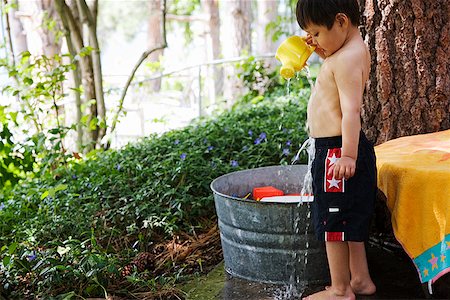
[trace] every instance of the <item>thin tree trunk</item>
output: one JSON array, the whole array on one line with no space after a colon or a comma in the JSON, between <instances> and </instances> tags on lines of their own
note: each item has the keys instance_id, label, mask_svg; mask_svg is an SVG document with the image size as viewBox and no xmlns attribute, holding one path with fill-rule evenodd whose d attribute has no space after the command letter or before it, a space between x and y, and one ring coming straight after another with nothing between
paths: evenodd
<instances>
[{"instance_id":1,"label":"thin tree trunk","mask_svg":"<svg viewBox=\"0 0 450 300\"><path fill-rule=\"evenodd\" d=\"M251 53L251 32L250 28L251 20L251 1L241 0L230 0L225 2L225 16L227 16L228 21L224 22L225 30L228 31L228 37L230 41L227 46L226 49L231 57L237 57L246 53ZM225 69L227 81L225 81L224 96L227 102L227 107L231 107L237 98L243 93L242 82L237 76L238 72L234 66L226 66Z\"/></svg>"},{"instance_id":2,"label":"thin tree trunk","mask_svg":"<svg viewBox=\"0 0 450 300\"><path fill-rule=\"evenodd\" d=\"M258 1L257 4L258 17L257 30L257 47L256 52L260 54L264 54L271 53L275 52L275 48L276 44L272 41L271 36L266 34L266 28L269 23L275 21L277 16L278 5L278 1L274 0L266 0L264 1Z\"/></svg>"},{"instance_id":3,"label":"thin tree trunk","mask_svg":"<svg viewBox=\"0 0 450 300\"><path fill-rule=\"evenodd\" d=\"M6 33L5 38L6 44L7 48L6 46L7 51L9 51L9 54L12 65L15 66L16 64L16 59L13 45L12 38L10 22L9 12L6 11L5 13ZM7 0L4 0L4 4L5 6L9 3L8 2Z\"/></svg>"},{"instance_id":4,"label":"thin tree trunk","mask_svg":"<svg viewBox=\"0 0 450 300\"><path fill-rule=\"evenodd\" d=\"M203 0L205 6L206 14L209 18L209 36L211 41L212 53L212 57L214 60L220 58L221 51L220 32L220 25L219 4L219 0ZM223 92L223 71L221 66L213 66L213 71L214 89L212 97L213 100L211 104L215 104L215 100L217 95L221 95Z\"/></svg>"},{"instance_id":5,"label":"thin tree trunk","mask_svg":"<svg viewBox=\"0 0 450 300\"><path fill-rule=\"evenodd\" d=\"M231 13L234 21L232 24L233 30L233 42L234 56L239 56L245 51L251 54L251 1L243 0L233 0Z\"/></svg>"},{"instance_id":6,"label":"thin tree trunk","mask_svg":"<svg viewBox=\"0 0 450 300\"><path fill-rule=\"evenodd\" d=\"M2 32L4 35L4 39L6 46L5 48L6 50L7 59L11 61L12 66L15 70L16 60L15 49L13 45L13 40L11 31L10 20L9 12L5 10L5 14L6 32ZM42 131L42 124L40 124L36 115L33 113L30 115L36 130L36 132ZM26 107L32 112L32 109L30 104L29 99L25 99L24 102ZM15 82L17 86L20 86L18 75L14 73L13 77ZM7 0L2 1L2 12L4 7L8 4ZM17 102L21 102L21 97L19 92L16 96ZM3 27L3 20L2 25Z\"/></svg>"},{"instance_id":7,"label":"thin tree trunk","mask_svg":"<svg viewBox=\"0 0 450 300\"><path fill-rule=\"evenodd\" d=\"M362 10L364 14L364 25L363 32L370 49L372 60L372 68L364 99L363 112L363 120L364 128L370 139L378 144L397 137L416 134L432 132L450 128L450 2L446 0L429 1L425 0L360 0Z\"/></svg>"},{"instance_id":8,"label":"thin tree trunk","mask_svg":"<svg viewBox=\"0 0 450 300\"><path fill-rule=\"evenodd\" d=\"M40 11L39 20L40 25L38 31L40 35L42 43L42 54L50 58L61 52L61 40L57 38L55 34L58 30L58 28L51 29L47 27L48 20L53 20L57 19L57 13L54 5L52 0L41 0L36 3Z\"/></svg>"},{"instance_id":9,"label":"thin tree trunk","mask_svg":"<svg viewBox=\"0 0 450 300\"><path fill-rule=\"evenodd\" d=\"M77 133L76 137L77 151L81 151L83 144L83 134L84 136L83 128L81 123L82 113L81 107L82 107L81 93L79 91L80 86L81 88L82 83L80 71L80 65L78 61L73 61L76 67L71 73L75 89L73 90L73 94L75 98L75 107L76 115ZM65 14L64 14L59 10L63 8L60 6L57 0L55 6L57 10L61 20L64 34L69 52L73 58L77 52L73 42L69 25ZM66 109L66 113L69 113Z\"/></svg>"},{"instance_id":10,"label":"thin tree trunk","mask_svg":"<svg viewBox=\"0 0 450 300\"><path fill-rule=\"evenodd\" d=\"M11 28L11 32L12 42L15 52L15 53L19 54L23 52L28 50L28 46L27 41L26 34L22 23L17 9L13 8L11 8L8 14Z\"/></svg>"},{"instance_id":11,"label":"thin tree trunk","mask_svg":"<svg viewBox=\"0 0 450 300\"><path fill-rule=\"evenodd\" d=\"M84 0L77 0L80 14L84 16L83 23L86 23L88 28L89 34L89 40L91 45L93 49L92 54L92 64L94 81L96 100L97 112L97 116L100 120L100 125L98 129L98 135L97 140L99 144L106 133L106 112L103 87L100 48L97 37L97 32L96 28L97 20L97 15L92 13ZM97 5L94 2L94 11L96 12Z\"/></svg>"},{"instance_id":12,"label":"thin tree trunk","mask_svg":"<svg viewBox=\"0 0 450 300\"><path fill-rule=\"evenodd\" d=\"M148 22L148 29L147 33L148 35L147 39L148 43L148 49L152 49L158 46L163 44L163 39L161 27L162 22L161 5L161 0L153 0L148 2L149 15ZM164 47L149 54L147 59L151 62L158 62L163 54ZM152 81L151 84L152 90L155 92L159 92L161 88L161 78Z\"/></svg>"},{"instance_id":13,"label":"thin tree trunk","mask_svg":"<svg viewBox=\"0 0 450 300\"><path fill-rule=\"evenodd\" d=\"M60 15L61 19L66 18L66 26L65 30L71 31L71 40L74 46L76 53L71 53L73 56L78 55L84 46L80 22L77 22L74 15L72 12L76 13L77 9L70 8L64 0L55 0L55 4ZM80 59L79 61L82 77L82 83L84 90L85 103L89 103L89 100L96 99L95 88L95 82L93 78L93 70L91 56L87 55L79 55ZM90 124L97 115L97 106L95 103L89 105L88 131L90 134L90 140L86 141L86 151L93 149L97 143L98 139L98 127L91 128Z\"/></svg>"}]
</instances>

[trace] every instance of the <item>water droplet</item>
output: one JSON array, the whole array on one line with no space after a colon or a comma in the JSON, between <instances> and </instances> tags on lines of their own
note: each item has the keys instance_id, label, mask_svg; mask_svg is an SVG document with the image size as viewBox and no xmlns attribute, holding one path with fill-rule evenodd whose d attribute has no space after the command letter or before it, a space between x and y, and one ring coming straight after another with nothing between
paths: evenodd
<instances>
[{"instance_id":1,"label":"water droplet","mask_svg":"<svg viewBox=\"0 0 450 300\"><path fill-rule=\"evenodd\" d=\"M311 91L314 87L314 83L312 79L311 74L309 67L310 66L305 66L304 68L306 77L308 81L309 85L310 83Z\"/></svg>"}]
</instances>

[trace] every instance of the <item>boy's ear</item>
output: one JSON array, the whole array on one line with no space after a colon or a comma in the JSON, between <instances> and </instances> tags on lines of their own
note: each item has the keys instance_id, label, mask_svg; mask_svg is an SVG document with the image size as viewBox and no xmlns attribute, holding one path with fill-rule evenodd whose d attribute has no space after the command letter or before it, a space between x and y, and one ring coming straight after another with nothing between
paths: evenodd
<instances>
[{"instance_id":1,"label":"boy's ear","mask_svg":"<svg viewBox=\"0 0 450 300\"><path fill-rule=\"evenodd\" d=\"M343 26L347 27L349 22L349 19L347 15L343 13L338 13L335 18L336 21L342 28Z\"/></svg>"}]
</instances>

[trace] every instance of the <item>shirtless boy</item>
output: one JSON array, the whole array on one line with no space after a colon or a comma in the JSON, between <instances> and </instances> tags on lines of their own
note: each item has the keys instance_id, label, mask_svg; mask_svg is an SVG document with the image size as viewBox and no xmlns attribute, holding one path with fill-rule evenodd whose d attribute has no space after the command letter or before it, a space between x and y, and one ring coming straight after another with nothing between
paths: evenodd
<instances>
[{"instance_id":1,"label":"shirtless boy","mask_svg":"<svg viewBox=\"0 0 450 300\"><path fill-rule=\"evenodd\" d=\"M370 72L370 54L358 30L359 12L357 0L298 0L296 13L298 23L308 34L306 40L309 44L317 46L315 52L324 59L308 104L308 124L310 137L314 138L315 156L311 168L313 180L314 201L312 207L315 232L318 239L325 242L328 261L331 277L331 287L303 299L354 299L357 294L369 295L375 293L376 288L369 274L364 243L368 236L368 231L376 193L376 175L375 154L372 146L361 130L360 111L365 84Z\"/></svg>"}]
</instances>

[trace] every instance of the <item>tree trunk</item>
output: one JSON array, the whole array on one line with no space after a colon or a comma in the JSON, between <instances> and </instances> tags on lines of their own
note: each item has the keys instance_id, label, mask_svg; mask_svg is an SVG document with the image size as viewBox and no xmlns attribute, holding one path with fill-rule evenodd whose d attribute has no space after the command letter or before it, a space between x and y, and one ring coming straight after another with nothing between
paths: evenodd
<instances>
[{"instance_id":1,"label":"tree trunk","mask_svg":"<svg viewBox=\"0 0 450 300\"><path fill-rule=\"evenodd\" d=\"M227 54L232 57L237 57L242 55L245 53L251 53L251 32L250 28L251 20L251 1L243 0L230 0L222 2L225 4L224 15L227 19L224 23L224 29L227 33L226 38L227 43L224 43L224 48ZM225 68L226 76L224 92L224 97L227 101L227 105L229 108L242 93L242 82L237 78L238 70L232 65L227 65Z\"/></svg>"},{"instance_id":2,"label":"tree trunk","mask_svg":"<svg viewBox=\"0 0 450 300\"><path fill-rule=\"evenodd\" d=\"M5 30L7 31L3 31L2 34L4 39L7 58L10 60L12 65L15 66L16 64L16 60L15 53L13 45L11 29L9 13L6 9L4 13L5 15L5 23L6 27ZM4 0L2 4L2 18L3 16L3 7L7 5L8 5L8 1ZM14 76L15 80L18 81L17 76Z\"/></svg>"},{"instance_id":3,"label":"tree trunk","mask_svg":"<svg viewBox=\"0 0 450 300\"><path fill-rule=\"evenodd\" d=\"M148 49L153 49L158 46L163 44L163 39L161 27L162 21L161 4L161 0L153 0L148 2L149 15L148 24ZM163 49L152 52L147 59L152 62L159 62L160 58L163 54ZM154 92L159 92L161 88L161 78L157 78L151 82L151 86Z\"/></svg>"},{"instance_id":4,"label":"tree trunk","mask_svg":"<svg viewBox=\"0 0 450 300\"><path fill-rule=\"evenodd\" d=\"M275 21L277 16L278 8L278 1L274 0L268 0L264 1L257 1L258 8L257 37L257 47L256 52L260 54L264 54L271 53L275 52L275 48L276 44L271 40L271 36L266 34L266 28L269 23Z\"/></svg>"},{"instance_id":5,"label":"tree trunk","mask_svg":"<svg viewBox=\"0 0 450 300\"><path fill-rule=\"evenodd\" d=\"M233 18L233 21L231 25L233 28L233 55L236 56L242 55L244 51L251 53L251 1L243 0L234 0L230 1L232 5L231 10L231 14Z\"/></svg>"},{"instance_id":6,"label":"tree trunk","mask_svg":"<svg viewBox=\"0 0 450 300\"><path fill-rule=\"evenodd\" d=\"M82 19L82 23L87 25L89 38L89 43L93 49L91 54L92 60L92 68L94 81L97 116L99 120L97 142L100 146L101 139L106 135L106 110L104 98L102 70L101 65L100 48L97 36L97 22L98 2L95 0L92 6L92 11L87 5L85 0L77 0L78 10L83 17Z\"/></svg>"},{"instance_id":7,"label":"tree trunk","mask_svg":"<svg viewBox=\"0 0 450 300\"><path fill-rule=\"evenodd\" d=\"M211 48L212 56L212 60L219 59L221 54L220 31L219 0L202 0L206 13L209 18L209 44ZM216 96L223 94L223 71L222 66L212 66L213 72L213 89L211 97L211 105L215 105Z\"/></svg>"},{"instance_id":8,"label":"tree trunk","mask_svg":"<svg viewBox=\"0 0 450 300\"><path fill-rule=\"evenodd\" d=\"M36 4L41 12L39 18L39 23L40 25L38 30L42 41L42 54L50 58L57 54L60 54L61 50L61 39L56 38L56 33L60 30L57 25L55 28L50 28L48 24L52 20L57 19L57 13L52 0L39 0ZM59 24L59 22L56 23Z\"/></svg>"},{"instance_id":9,"label":"tree trunk","mask_svg":"<svg viewBox=\"0 0 450 300\"><path fill-rule=\"evenodd\" d=\"M84 47L82 24L78 16L78 9L76 4L69 7L64 0L57 0L54 2L61 19L65 30L69 32L66 36L70 37L73 48L71 51L75 50L75 53L70 53L74 57L78 55ZM96 91L92 61L91 55L79 55L79 64L81 72L82 83L84 91L84 103L89 103L92 99L96 99ZM91 103L89 106L87 130L91 136L85 135L83 136L88 140L84 141L87 145L85 151L91 150L95 148L98 142L99 133L99 129L96 123L91 125L97 116L97 107L96 103Z\"/></svg>"},{"instance_id":10,"label":"tree trunk","mask_svg":"<svg viewBox=\"0 0 450 300\"><path fill-rule=\"evenodd\" d=\"M28 50L28 47L26 33L24 29L23 25L20 19L20 14L18 13L19 9L16 10L13 6L9 11L8 15L11 29L11 34L13 47L16 54L19 54L23 52Z\"/></svg>"},{"instance_id":11,"label":"tree trunk","mask_svg":"<svg viewBox=\"0 0 450 300\"><path fill-rule=\"evenodd\" d=\"M365 28L362 29L369 47L372 60L372 68L364 99L363 112L363 127L370 140L378 144L397 137L423 133L433 132L450 128L450 19L450 2L446 0L413 0L409 1L397 0L360 0Z\"/></svg>"}]
</instances>

